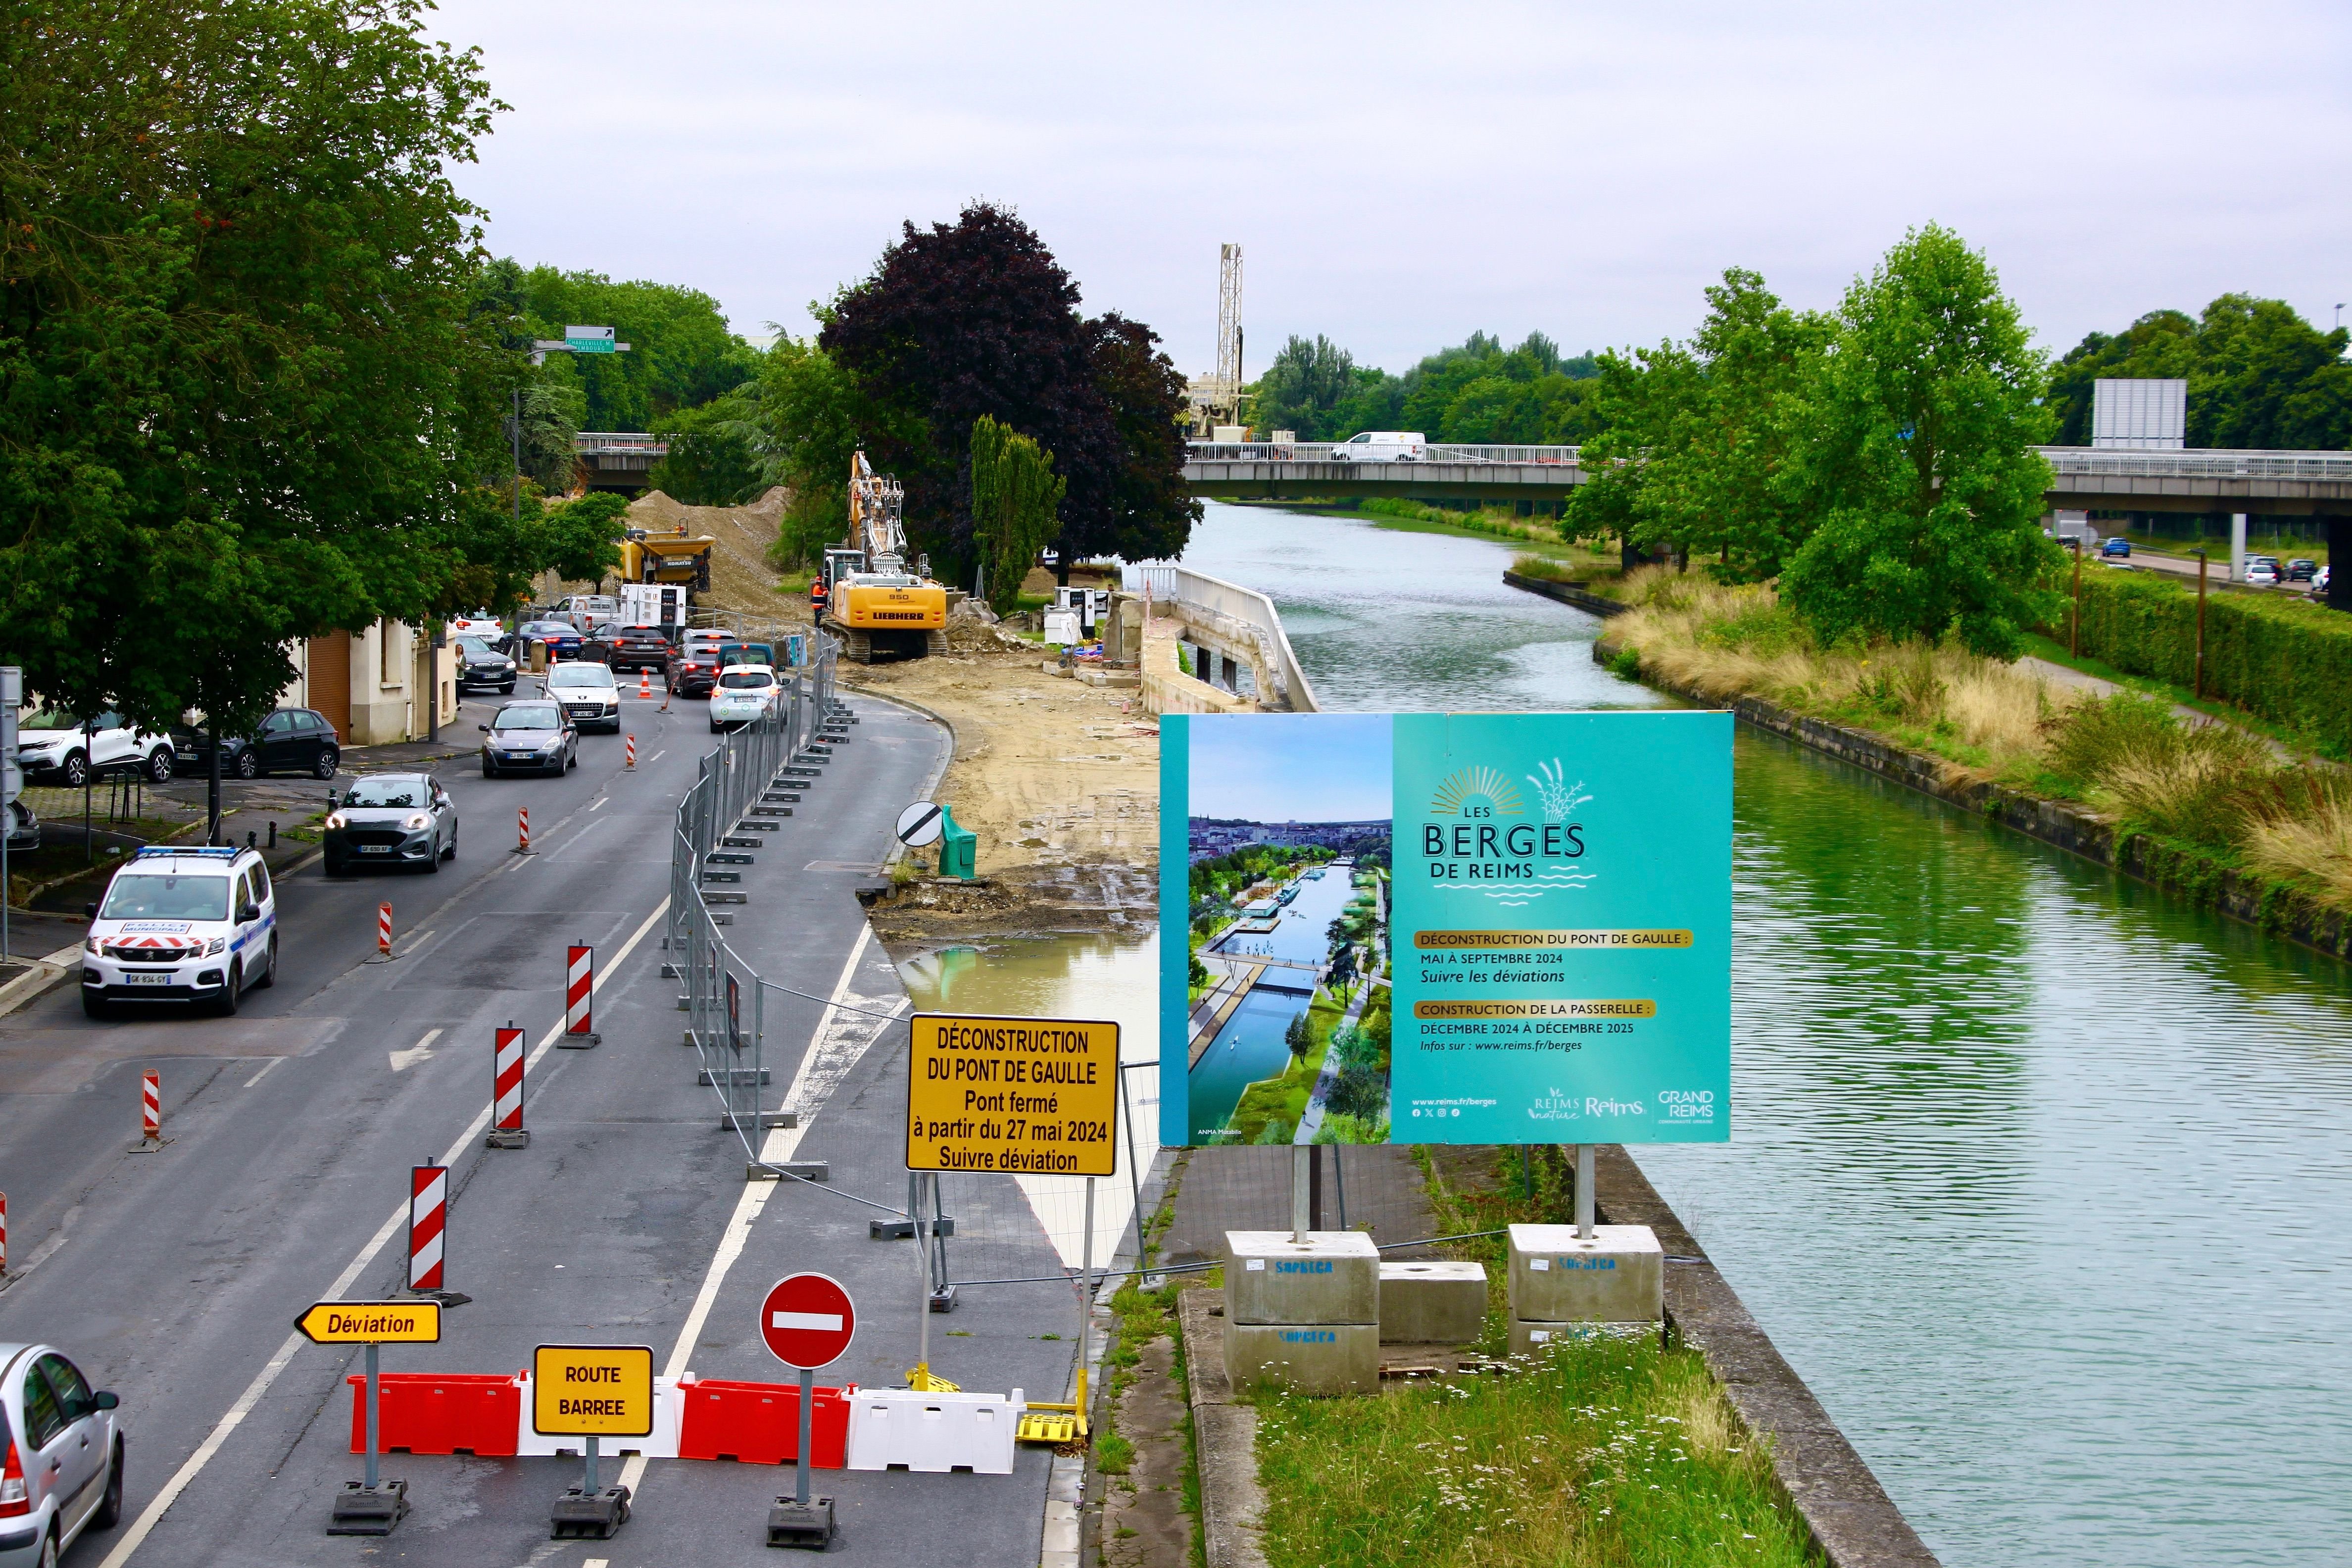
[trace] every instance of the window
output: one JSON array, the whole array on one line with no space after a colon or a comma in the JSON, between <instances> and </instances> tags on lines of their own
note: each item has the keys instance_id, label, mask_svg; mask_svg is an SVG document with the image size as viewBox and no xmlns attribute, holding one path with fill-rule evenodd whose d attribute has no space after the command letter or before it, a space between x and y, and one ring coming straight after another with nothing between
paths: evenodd
<instances>
[{"instance_id":1,"label":"window","mask_svg":"<svg viewBox=\"0 0 2352 1568\"><path fill-rule=\"evenodd\" d=\"M271 886L266 865L258 862L250 869L258 900L268 900L271 892Z\"/></svg>"},{"instance_id":2,"label":"window","mask_svg":"<svg viewBox=\"0 0 2352 1568\"><path fill-rule=\"evenodd\" d=\"M342 804L349 806L399 808L415 808L425 804L423 781L414 776L379 775L355 783L345 794Z\"/></svg>"},{"instance_id":3,"label":"window","mask_svg":"<svg viewBox=\"0 0 2352 1568\"><path fill-rule=\"evenodd\" d=\"M23 1383L23 1405L28 1447L43 1449L64 1431L66 1421L47 1381L37 1364L27 1368Z\"/></svg>"},{"instance_id":4,"label":"window","mask_svg":"<svg viewBox=\"0 0 2352 1568\"><path fill-rule=\"evenodd\" d=\"M229 878L215 875L117 875L100 914L104 919L146 919L218 921L228 920Z\"/></svg>"},{"instance_id":5,"label":"window","mask_svg":"<svg viewBox=\"0 0 2352 1568\"><path fill-rule=\"evenodd\" d=\"M57 1398L62 1416L68 1422L79 1419L91 1413L93 1406L90 1389L79 1373L60 1356L51 1354L41 1357L39 1363Z\"/></svg>"},{"instance_id":6,"label":"window","mask_svg":"<svg viewBox=\"0 0 2352 1568\"><path fill-rule=\"evenodd\" d=\"M397 628L394 623L385 621L378 623L377 640L380 684L387 688L400 684L400 662L395 650Z\"/></svg>"},{"instance_id":7,"label":"window","mask_svg":"<svg viewBox=\"0 0 2352 1568\"><path fill-rule=\"evenodd\" d=\"M501 710L494 720L493 729L497 731L553 731L561 728L561 717L556 708L551 704L531 703L513 705Z\"/></svg>"},{"instance_id":8,"label":"window","mask_svg":"<svg viewBox=\"0 0 2352 1568\"><path fill-rule=\"evenodd\" d=\"M284 710L279 710L272 713L265 722L262 732L267 736L274 738L285 736L292 732L295 721L295 715Z\"/></svg>"}]
</instances>

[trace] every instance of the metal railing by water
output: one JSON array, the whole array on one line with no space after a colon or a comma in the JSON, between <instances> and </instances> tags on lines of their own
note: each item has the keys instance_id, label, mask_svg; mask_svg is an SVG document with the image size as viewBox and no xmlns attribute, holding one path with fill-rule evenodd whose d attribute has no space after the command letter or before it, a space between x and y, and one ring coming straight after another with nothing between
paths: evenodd
<instances>
[{"instance_id":1,"label":"metal railing by water","mask_svg":"<svg viewBox=\"0 0 2352 1568\"><path fill-rule=\"evenodd\" d=\"M2352 452L2224 449L2126 450L2045 446L2037 449L2059 475L2147 478L2352 480ZM1565 446L1430 443L1419 463L1580 467L1580 447ZM1319 442L1192 442L1187 443L1187 460L1203 462L1244 462L1319 463L1349 460L1342 444ZM1374 463L1374 467L1410 468L1413 464Z\"/></svg>"},{"instance_id":2,"label":"metal railing by water","mask_svg":"<svg viewBox=\"0 0 2352 1568\"><path fill-rule=\"evenodd\" d=\"M1361 461L1370 467L1388 468L1400 466L1383 461L1350 458L1344 444L1318 442L1229 442L1194 441L1187 443L1187 460L1319 463ZM1576 466L1579 447L1570 446L1465 444L1427 444L1418 462L1495 465ZM1411 468L1410 460L1401 466Z\"/></svg>"},{"instance_id":3,"label":"metal railing by water","mask_svg":"<svg viewBox=\"0 0 2352 1568\"><path fill-rule=\"evenodd\" d=\"M1276 605L1265 594L1173 564L1153 564L1137 567L1139 587L1160 605L1181 604L1208 618L1215 629L1232 640L1255 642L1276 690L1271 695L1291 711L1318 711L1312 688L1289 643Z\"/></svg>"}]
</instances>

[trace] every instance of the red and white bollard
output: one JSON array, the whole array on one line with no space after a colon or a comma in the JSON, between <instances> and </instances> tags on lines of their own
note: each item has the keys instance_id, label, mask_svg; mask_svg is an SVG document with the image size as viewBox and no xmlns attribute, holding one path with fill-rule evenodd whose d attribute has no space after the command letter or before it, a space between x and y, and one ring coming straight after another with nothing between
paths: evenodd
<instances>
[{"instance_id":1,"label":"red and white bollard","mask_svg":"<svg viewBox=\"0 0 2352 1568\"><path fill-rule=\"evenodd\" d=\"M625 739L625 766L626 770L633 771L635 765L636 754L634 734L630 734Z\"/></svg>"},{"instance_id":2,"label":"red and white bollard","mask_svg":"<svg viewBox=\"0 0 2352 1568\"><path fill-rule=\"evenodd\" d=\"M641 668L641 679L639 695L642 700L649 700L651 695L649 671Z\"/></svg>"},{"instance_id":3,"label":"red and white bollard","mask_svg":"<svg viewBox=\"0 0 2352 1568\"><path fill-rule=\"evenodd\" d=\"M142 1137L151 1144L161 1142L161 1114L160 1071L151 1069L142 1072Z\"/></svg>"},{"instance_id":4,"label":"red and white bollard","mask_svg":"<svg viewBox=\"0 0 2352 1568\"><path fill-rule=\"evenodd\" d=\"M389 959L392 954L393 921L393 907L388 901L379 904L377 914L377 943L380 957Z\"/></svg>"},{"instance_id":5,"label":"red and white bollard","mask_svg":"<svg viewBox=\"0 0 2352 1568\"><path fill-rule=\"evenodd\" d=\"M494 1096L492 1126L487 1137L488 1146L497 1148L527 1148L530 1136L523 1124L524 1049L522 1029L510 1024L494 1031Z\"/></svg>"},{"instance_id":6,"label":"red and white bollard","mask_svg":"<svg viewBox=\"0 0 2352 1568\"><path fill-rule=\"evenodd\" d=\"M408 1288L414 1291L437 1291L443 1289L446 1212L448 1170L440 1166L412 1167L412 1191L408 1233Z\"/></svg>"},{"instance_id":7,"label":"red and white bollard","mask_svg":"<svg viewBox=\"0 0 2352 1568\"><path fill-rule=\"evenodd\" d=\"M5 1193L0 1193L0 1277L5 1277L6 1269L6 1201Z\"/></svg>"},{"instance_id":8,"label":"red and white bollard","mask_svg":"<svg viewBox=\"0 0 2352 1568\"><path fill-rule=\"evenodd\" d=\"M583 1048L600 1044L600 1036L593 1032L592 1011L593 983L592 946L573 943L567 948L565 1029L557 1043L564 1048Z\"/></svg>"},{"instance_id":9,"label":"red and white bollard","mask_svg":"<svg viewBox=\"0 0 2352 1568\"><path fill-rule=\"evenodd\" d=\"M516 853L524 854L530 854L530 837L528 809L527 805L519 808L519 841Z\"/></svg>"}]
</instances>

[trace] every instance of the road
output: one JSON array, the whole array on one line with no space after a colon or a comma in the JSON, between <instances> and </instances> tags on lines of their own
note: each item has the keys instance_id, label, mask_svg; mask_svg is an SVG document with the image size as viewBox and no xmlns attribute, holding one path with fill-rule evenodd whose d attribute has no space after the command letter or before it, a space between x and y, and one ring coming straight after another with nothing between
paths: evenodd
<instances>
[{"instance_id":1,"label":"road","mask_svg":"<svg viewBox=\"0 0 2352 1568\"><path fill-rule=\"evenodd\" d=\"M902 1201L903 1034L867 1015L904 1010L904 995L851 894L888 852L891 818L944 765L945 731L907 710L861 700L856 733L747 876L731 940L771 979L864 1012L770 1000L768 1062L803 1126L772 1135L772 1152L832 1161L831 1188L743 1183L743 1152L681 1045L676 983L660 977L671 813L710 741L699 703L665 715L630 697L640 768L624 773L618 737L584 736L580 768L562 779L482 779L468 763L441 766L461 819L458 858L439 875L385 873L327 879L313 863L279 880L282 979L232 1019L85 1020L69 987L0 1021L0 1188L10 1199L12 1277L0 1297L0 1339L56 1342L121 1398L129 1450L126 1523L76 1544L68 1565L415 1563L419 1564L765 1563L764 1510L790 1471L732 1464L635 1460L636 1515L614 1542L551 1542L546 1511L578 1461L391 1456L384 1473L410 1480L416 1510L387 1542L324 1535L331 1495L361 1469L347 1443L357 1351L289 1340L291 1319L312 1300L385 1298L402 1284L407 1168L432 1159L453 1166L446 1286L474 1299L446 1313L443 1343L386 1349L385 1370L512 1373L541 1342L646 1342L659 1370L780 1381L755 1330L757 1299L782 1273L816 1267L841 1278L862 1302L858 1340L821 1382L901 1383L915 1357L917 1276L909 1246L866 1239L866 1208L842 1194ZM1027 1565L1037 1562L1046 1458L1026 1450L1013 1478L818 1473L840 1500L844 1548L898 1562L952 1552L960 1563ZM1071 1293L1060 1284L973 1291L934 1345L934 1365L968 1386L1061 1396L1071 1345L1033 1334L1041 1309L1059 1320ZM532 1046L525 1151L483 1149L493 1026L513 1020ZM566 942L596 947L598 1049L551 1050ZM135 1153L139 1075L162 1071L167 1144ZM400 935L392 963L370 963L377 901L392 901ZM536 855L513 855L515 807L530 805ZM1053 1272L1052 1250L1038 1229L1032 1273ZM998 1230L1021 1229L1011 1184Z\"/></svg>"}]
</instances>

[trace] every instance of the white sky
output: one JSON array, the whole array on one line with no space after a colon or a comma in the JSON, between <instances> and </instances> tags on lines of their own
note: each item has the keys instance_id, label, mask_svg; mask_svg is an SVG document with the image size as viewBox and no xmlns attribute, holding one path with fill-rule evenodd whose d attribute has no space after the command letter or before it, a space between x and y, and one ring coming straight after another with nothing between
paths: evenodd
<instances>
[{"instance_id":1,"label":"white sky","mask_svg":"<svg viewBox=\"0 0 2352 1568\"><path fill-rule=\"evenodd\" d=\"M715 295L744 334L809 331L805 303L866 272L904 218L949 220L973 195L1014 205L1080 281L1088 310L1117 309L1155 326L1187 374L1210 368L1220 241L1244 245L1246 368L1255 374L1288 333L1322 333L1392 371L1479 328L1512 341L1538 327L1570 351L1687 334L1702 312L1701 289L1731 264L1756 268L1791 303L1826 306L1912 224L1941 220L1986 249L2048 348L2164 305L2193 310L2228 289L2284 298L2325 328L2352 293L2352 6L2319 0L1769 4L991 5L758 0L444 0L434 31L483 49L493 89L511 106L459 187L492 212L491 246L523 260L691 285Z\"/></svg>"}]
</instances>

